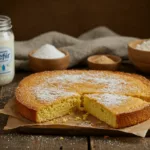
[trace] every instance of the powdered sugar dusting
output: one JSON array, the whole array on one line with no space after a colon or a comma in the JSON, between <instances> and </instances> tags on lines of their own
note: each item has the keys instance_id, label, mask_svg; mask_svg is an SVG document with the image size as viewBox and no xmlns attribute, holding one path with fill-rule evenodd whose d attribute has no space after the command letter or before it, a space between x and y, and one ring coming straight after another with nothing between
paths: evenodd
<instances>
[{"instance_id":1,"label":"powdered sugar dusting","mask_svg":"<svg viewBox=\"0 0 150 150\"><path fill-rule=\"evenodd\" d=\"M106 76L105 74L105 77L102 73L100 74L81 73L82 74L63 74L55 76L51 78L47 79L46 80L51 83L58 82L66 82L70 84L75 83L91 82L93 82L95 84L119 84L121 83L126 84L126 81L118 77L114 76Z\"/></svg>"},{"instance_id":2,"label":"powdered sugar dusting","mask_svg":"<svg viewBox=\"0 0 150 150\"><path fill-rule=\"evenodd\" d=\"M88 83L99 84L106 86L104 87L106 88L100 89L100 91L107 92L115 90L115 91L117 90L118 91L123 89L122 86L127 84L127 82L123 79L120 78L120 77L112 75L113 74L109 75L103 74L102 72L100 73L95 74L89 73L73 74L64 74L66 73L59 75L50 78L46 78L46 82L51 83L59 83L67 85L67 86L71 84L78 83L86 83L84 82Z\"/></svg>"},{"instance_id":3,"label":"powdered sugar dusting","mask_svg":"<svg viewBox=\"0 0 150 150\"><path fill-rule=\"evenodd\" d=\"M77 95L77 93L68 91L66 91L63 89L52 87L44 87L44 88L41 86L36 86L38 87L33 87L32 90L37 99L41 101L46 101L50 102L59 98L66 97L70 96Z\"/></svg>"},{"instance_id":4,"label":"powdered sugar dusting","mask_svg":"<svg viewBox=\"0 0 150 150\"><path fill-rule=\"evenodd\" d=\"M56 74L55 74L51 76L45 76L43 79L42 83L37 87L33 88L33 91L36 96L38 100L43 101L41 100L51 101L51 100L59 98L59 97L70 96L75 94L75 92L67 91L68 88L68 90L72 89L72 91L76 91L76 89L74 89L74 84L80 84L80 83L84 85L84 83L88 83L92 85L98 85L96 90L97 92L110 93L110 94L113 93L119 94L120 93L125 94L129 91L133 93L134 93L138 90L138 86L133 86L131 78L129 83L128 81L125 77L123 78L119 75L110 73L100 72L95 73L91 72L81 72L77 73L71 72L62 72L64 73ZM113 97L111 101L115 102L116 97ZM108 99L109 100L108 94L107 97ZM119 101L117 97L118 103ZM106 102L108 101L106 100L105 100Z\"/></svg>"},{"instance_id":5,"label":"powdered sugar dusting","mask_svg":"<svg viewBox=\"0 0 150 150\"><path fill-rule=\"evenodd\" d=\"M128 97L123 95L110 94L106 93L107 94L92 94L88 96L97 100L101 103L106 106L117 106L122 104L127 101Z\"/></svg>"},{"instance_id":6,"label":"powdered sugar dusting","mask_svg":"<svg viewBox=\"0 0 150 150\"><path fill-rule=\"evenodd\" d=\"M87 78L88 76L84 74L63 74L61 75L60 75L50 78L49 82L53 83L54 82L60 82L75 83L80 83L85 81L85 78L87 80L86 76Z\"/></svg>"}]
</instances>

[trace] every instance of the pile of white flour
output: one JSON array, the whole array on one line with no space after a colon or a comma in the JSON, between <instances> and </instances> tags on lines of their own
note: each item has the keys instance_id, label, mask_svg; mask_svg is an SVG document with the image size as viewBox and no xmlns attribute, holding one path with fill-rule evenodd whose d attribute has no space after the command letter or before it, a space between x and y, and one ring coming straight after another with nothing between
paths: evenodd
<instances>
[{"instance_id":1,"label":"pile of white flour","mask_svg":"<svg viewBox=\"0 0 150 150\"><path fill-rule=\"evenodd\" d=\"M60 51L55 47L54 46L49 44L44 44L46 45L41 46L36 52L32 54L33 57L45 59L54 59L61 58L65 56L65 54Z\"/></svg>"}]
</instances>

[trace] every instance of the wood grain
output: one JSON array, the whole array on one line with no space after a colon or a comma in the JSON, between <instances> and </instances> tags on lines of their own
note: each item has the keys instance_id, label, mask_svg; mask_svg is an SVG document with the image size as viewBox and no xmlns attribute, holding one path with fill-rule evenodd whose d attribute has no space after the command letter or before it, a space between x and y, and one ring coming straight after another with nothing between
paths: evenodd
<instances>
[{"instance_id":1,"label":"wood grain","mask_svg":"<svg viewBox=\"0 0 150 150\"><path fill-rule=\"evenodd\" d=\"M126 138L128 137L116 137L118 138L112 137L91 137L90 140L90 146L91 150L149 150L150 148L150 138L144 138L130 137Z\"/></svg>"},{"instance_id":2,"label":"wood grain","mask_svg":"<svg viewBox=\"0 0 150 150\"><path fill-rule=\"evenodd\" d=\"M9 149L14 150L35 150L77 150L87 150L88 148L87 142L87 138L85 137L74 137L76 136L71 137L65 136L67 137L58 136L40 135L33 135L21 134L17 134L13 133L15 134L0 135L0 149L3 150Z\"/></svg>"}]
</instances>

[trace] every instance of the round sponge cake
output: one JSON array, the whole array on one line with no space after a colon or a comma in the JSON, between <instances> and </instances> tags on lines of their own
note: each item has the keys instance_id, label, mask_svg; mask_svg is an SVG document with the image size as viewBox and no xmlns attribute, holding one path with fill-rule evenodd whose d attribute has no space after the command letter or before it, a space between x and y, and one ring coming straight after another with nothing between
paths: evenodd
<instances>
[{"instance_id":1,"label":"round sponge cake","mask_svg":"<svg viewBox=\"0 0 150 150\"><path fill-rule=\"evenodd\" d=\"M84 94L107 93L112 94L116 94L135 97L140 98L146 101L150 101L150 85L149 80L143 77L138 75L119 72L103 71L96 71L76 70L72 71L71 69L66 71L53 71L37 73L31 75L23 79L19 84L16 90L16 102L18 110L23 116L33 121L38 122L42 122L50 120L64 115L68 113L73 109L81 104L81 96L84 96Z\"/></svg>"}]
</instances>

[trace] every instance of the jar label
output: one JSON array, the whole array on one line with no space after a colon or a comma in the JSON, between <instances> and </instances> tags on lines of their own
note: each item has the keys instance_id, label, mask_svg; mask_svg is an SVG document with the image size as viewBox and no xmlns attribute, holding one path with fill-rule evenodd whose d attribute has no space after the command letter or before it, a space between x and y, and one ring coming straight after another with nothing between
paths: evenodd
<instances>
[{"instance_id":1,"label":"jar label","mask_svg":"<svg viewBox=\"0 0 150 150\"><path fill-rule=\"evenodd\" d=\"M11 62L12 58L11 49L7 47L0 47L0 74L6 74L11 72L11 66L12 66Z\"/></svg>"}]
</instances>

